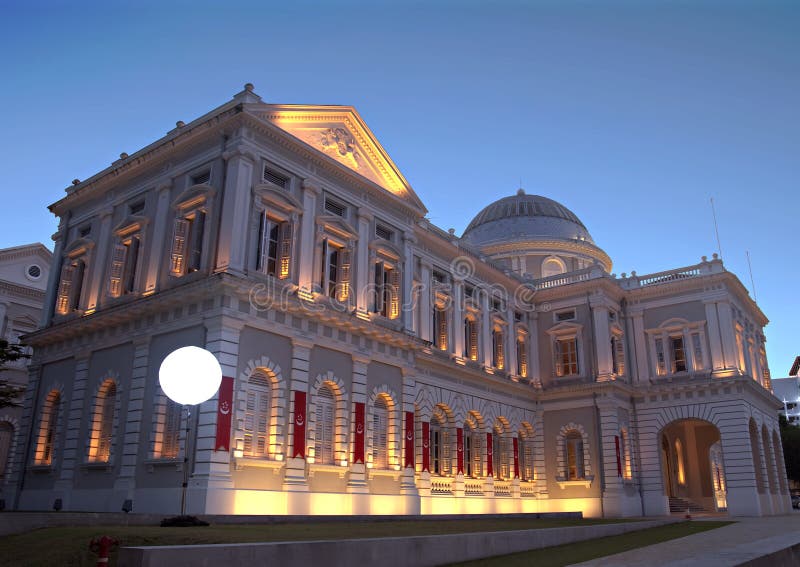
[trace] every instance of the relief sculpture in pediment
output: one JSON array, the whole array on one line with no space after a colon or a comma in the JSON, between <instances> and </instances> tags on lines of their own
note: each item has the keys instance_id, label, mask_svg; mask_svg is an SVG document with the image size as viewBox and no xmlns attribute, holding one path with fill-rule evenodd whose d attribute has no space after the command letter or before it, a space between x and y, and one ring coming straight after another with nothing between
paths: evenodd
<instances>
[{"instance_id":1,"label":"relief sculpture in pediment","mask_svg":"<svg viewBox=\"0 0 800 567\"><path fill-rule=\"evenodd\" d=\"M353 136L344 128L328 128L320 133L320 140L322 147L326 152L336 154L334 157L341 161L346 160L353 169L358 169L363 159L359 151Z\"/></svg>"}]
</instances>

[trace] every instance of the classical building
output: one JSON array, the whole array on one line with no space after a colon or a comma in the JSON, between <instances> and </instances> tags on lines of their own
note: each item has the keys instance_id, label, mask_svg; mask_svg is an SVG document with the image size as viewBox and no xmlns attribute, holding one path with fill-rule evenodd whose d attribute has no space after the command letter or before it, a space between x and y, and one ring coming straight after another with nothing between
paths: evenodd
<instances>
[{"instance_id":1,"label":"classical building","mask_svg":"<svg viewBox=\"0 0 800 567\"><path fill-rule=\"evenodd\" d=\"M39 327L46 286L53 257L52 253L40 243L0 249L0 337L12 344L18 344L20 336L30 333ZM0 412L0 509L4 508L14 493L14 488L10 481L10 461L19 440L20 420L22 413L22 407L1 407ZM25 387L28 377L27 360L21 359L6 363L0 377L5 383L13 387Z\"/></svg>"},{"instance_id":2,"label":"classical building","mask_svg":"<svg viewBox=\"0 0 800 567\"><path fill-rule=\"evenodd\" d=\"M11 472L19 509L50 509L57 498L65 510L119 510L126 499L140 512L180 512L184 477L188 478L185 505L189 513L244 514L408 514L581 511L590 516L662 515L690 504L739 516L788 512L789 499L778 436L777 400L771 393L762 329L768 320L717 256L691 266L648 275L611 275L612 261L573 212L555 201L520 191L485 207L460 238L429 223L423 204L353 107L268 104L249 85L231 101L188 124L180 122L166 136L84 181L76 181L50 209L60 219L43 327L27 337L34 350L23 428ZM218 358L225 377L217 396L188 414L165 397L158 384L158 369L166 354L184 345L204 346Z\"/></svg>"},{"instance_id":3,"label":"classical building","mask_svg":"<svg viewBox=\"0 0 800 567\"><path fill-rule=\"evenodd\" d=\"M788 377L784 378L773 379L772 383L774 394L783 404L779 412L786 417L788 422L796 425L800 425L800 356L797 356L793 362Z\"/></svg>"}]
</instances>

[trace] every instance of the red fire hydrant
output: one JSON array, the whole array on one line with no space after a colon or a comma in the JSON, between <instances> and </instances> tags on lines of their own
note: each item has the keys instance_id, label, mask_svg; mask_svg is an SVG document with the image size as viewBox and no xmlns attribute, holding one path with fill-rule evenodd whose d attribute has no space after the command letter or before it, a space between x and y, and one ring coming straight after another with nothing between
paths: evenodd
<instances>
[{"instance_id":1,"label":"red fire hydrant","mask_svg":"<svg viewBox=\"0 0 800 567\"><path fill-rule=\"evenodd\" d=\"M109 554L111 549L119 544L119 541L114 538L107 536L100 536L92 539L89 544L90 550L98 555L97 564L96 562L97 567L107 567L109 560Z\"/></svg>"}]
</instances>

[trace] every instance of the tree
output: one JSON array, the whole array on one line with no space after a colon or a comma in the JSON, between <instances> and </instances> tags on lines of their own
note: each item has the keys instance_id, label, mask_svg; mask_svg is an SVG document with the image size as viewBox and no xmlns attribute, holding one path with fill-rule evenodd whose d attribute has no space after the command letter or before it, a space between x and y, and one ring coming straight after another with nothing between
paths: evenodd
<instances>
[{"instance_id":1,"label":"tree","mask_svg":"<svg viewBox=\"0 0 800 567\"><path fill-rule=\"evenodd\" d=\"M4 364L22 359L30 358L30 355L24 352L24 346L19 344L11 344L5 339L0 339L0 374L6 369ZM0 377L0 408L9 407L19 407L21 404L19 399L25 388L22 386L9 385L7 380Z\"/></svg>"},{"instance_id":2,"label":"tree","mask_svg":"<svg viewBox=\"0 0 800 567\"><path fill-rule=\"evenodd\" d=\"M800 481L800 427L790 424L784 416L779 415L781 441L784 457L787 475L788 478L793 481Z\"/></svg>"}]
</instances>

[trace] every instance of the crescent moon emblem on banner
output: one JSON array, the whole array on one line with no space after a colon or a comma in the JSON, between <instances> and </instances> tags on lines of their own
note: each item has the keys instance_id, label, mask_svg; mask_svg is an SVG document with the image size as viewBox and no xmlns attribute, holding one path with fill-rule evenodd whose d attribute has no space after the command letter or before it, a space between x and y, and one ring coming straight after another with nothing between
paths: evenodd
<instances>
[{"instance_id":1,"label":"crescent moon emblem on banner","mask_svg":"<svg viewBox=\"0 0 800 567\"><path fill-rule=\"evenodd\" d=\"M356 428L356 432L359 434L362 434L364 430L363 426L362 424L358 424Z\"/></svg>"},{"instance_id":2,"label":"crescent moon emblem on banner","mask_svg":"<svg viewBox=\"0 0 800 567\"><path fill-rule=\"evenodd\" d=\"M406 435L406 439L410 441L413 439L413 434L410 430Z\"/></svg>"},{"instance_id":3,"label":"crescent moon emblem on banner","mask_svg":"<svg viewBox=\"0 0 800 567\"><path fill-rule=\"evenodd\" d=\"M424 441L423 444L423 448L427 448L429 447L429 443L426 441Z\"/></svg>"},{"instance_id":4,"label":"crescent moon emblem on banner","mask_svg":"<svg viewBox=\"0 0 800 567\"><path fill-rule=\"evenodd\" d=\"M296 423L298 426L302 426L304 423L304 417L302 414L298 414L296 417Z\"/></svg>"},{"instance_id":5,"label":"crescent moon emblem on banner","mask_svg":"<svg viewBox=\"0 0 800 567\"><path fill-rule=\"evenodd\" d=\"M229 402L223 402L220 406L220 410L219 410L222 415L228 415L230 412L230 407L228 403Z\"/></svg>"},{"instance_id":6,"label":"crescent moon emblem on banner","mask_svg":"<svg viewBox=\"0 0 800 567\"><path fill-rule=\"evenodd\" d=\"M463 452L463 448L462 446L458 446L457 449L458 452Z\"/></svg>"}]
</instances>

